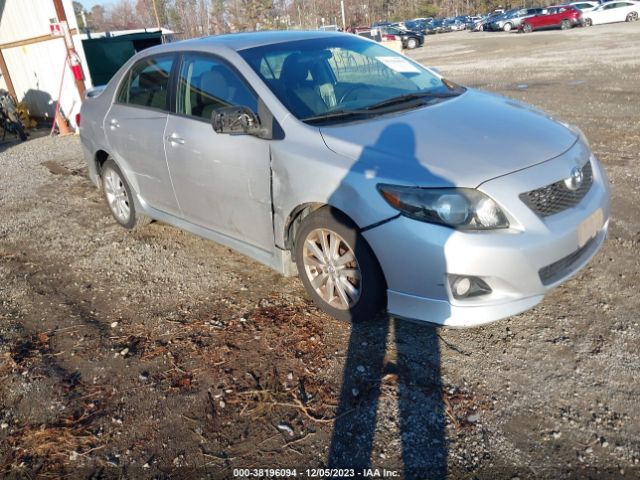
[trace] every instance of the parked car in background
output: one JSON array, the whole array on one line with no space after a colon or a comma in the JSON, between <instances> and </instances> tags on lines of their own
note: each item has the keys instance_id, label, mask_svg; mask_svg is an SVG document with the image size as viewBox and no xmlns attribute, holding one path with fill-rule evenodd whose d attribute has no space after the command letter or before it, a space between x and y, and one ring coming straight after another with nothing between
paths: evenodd
<instances>
[{"instance_id":1,"label":"parked car in background","mask_svg":"<svg viewBox=\"0 0 640 480\"><path fill-rule=\"evenodd\" d=\"M598 7L601 3L597 1L577 1L579 2L575 2L568 4L574 7L579 9L583 14L583 21L584 19L584 14L593 10Z\"/></svg>"},{"instance_id":2,"label":"parked car in background","mask_svg":"<svg viewBox=\"0 0 640 480\"><path fill-rule=\"evenodd\" d=\"M389 25L398 28L402 30L410 30L405 24L405 22L394 22Z\"/></svg>"},{"instance_id":3,"label":"parked car in background","mask_svg":"<svg viewBox=\"0 0 640 480\"><path fill-rule=\"evenodd\" d=\"M424 35L420 33L408 30L401 29L393 26L383 26L379 28L382 37L395 37L402 41L403 48L410 49L414 49L424 44Z\"/></svg>"},{"instance_id":4,"label":"parked car in background","mask_svg":"<svg viewBox=\"0 0 640 480\"><path fill-rule=\"evenodd\" d=\"M610 23L621 22L625 21L628 22L637 21L640 15L640 2L628 0L618 1L615 0L604 3L596 8L584 14L583 23L587 26Z\"/></svg>"},{"instance_id":5,"label":"parked car in background","mask_svg":"<svg viewBox=\"0 0 640 480\"><path fill-rule=\"evenodd\" d=\"M536 15L542 12L543 8L524 8L520 9L510 10L489 24L489 29L495 31L499 31L501 30L507 32L517 29L525 18Z\"/></svg>"},{"instance_id":6,"label":"parked car in background","mask_svg":"<svg viewBox=\"0 0 640 480\"><path fill-rule=\"evenodd\" d=\"M518 30L525 33L529 33L535 30L559 28L565 30L581 24L582 20L582 14L580 10L570 5L562 5L544 8L542 12L534 16L524 19L518 28Z\"/></svg>"},{"instance_id":7,"label":"parked car in background","mask_svg":"<svg viewBox=\"0 0 640 480\"><path fill-rule=\"evenodd\" d=\"M501 12L494 12L483 17L482 17L476 22L472 31L479 31L488 30L491 23L495 20L501 17L504 12L500 11Z\"/></svg>"},{"instance_id":8,"label":"parked car in background","mask_svg":"<svg viewBox=\"0 0 640 480\"><path fill-rule=\"evenodd\" d=\"M431 33L436 33L434 32L429 32L427 28L428 22L421 20L408 20L404 22L406 29L420 33L424 35Z\"/></svg>"},{"instance_id":9,"label":"parked car in background","mask_svg":"<svg viewBox=\"0 0 640 480\"><path fill-rule=\"evenodd\" d=\"M463 21L462 21L456 17L452 18L449 18L445 19L444 24L448 26L450 29L450 31L458 31L463 30L467 27L466 26Z\"/></svg>"},{"instance_id":10,"label":"parked car in background","mask_svg":"<svg viewBox=\"0 0 640 480\"><path fill-rule=\"evenodd\" d=\"M604 243L609 221L609 195L606 175L581 132L523 103L454 84L399 53L355 35L323 32L270 31L211 36L148 48L131 58L100 93L86 98L81 107L80 140L91 180L102 189L106 204L117 223L130 230L152 218L218 242L288 275L298 274L309 296L322 310L339 319L367 322L387 310L391 316L461 327L479 325L522 312L538 304L548 292L584 268ZM346 71L336 59L358 58Z\"/></svg>"},{"instance_id":11,"label":"parked car in background","mask_svg":"<svg viewBox=\"0 0 640 480\"><path fill-rule=\"evenodd\" d=\"M432 27L431 27L435 32L436 33L444 33L451 32L452 30L450 25L446 23L445 19L436 19L431 22Z\"/></svg>"}]
</instances>

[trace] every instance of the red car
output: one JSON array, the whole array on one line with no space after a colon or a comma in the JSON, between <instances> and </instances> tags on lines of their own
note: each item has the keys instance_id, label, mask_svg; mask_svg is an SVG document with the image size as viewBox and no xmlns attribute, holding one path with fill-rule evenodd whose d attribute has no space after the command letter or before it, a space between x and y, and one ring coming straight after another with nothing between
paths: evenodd
<instances>
[{"instance_id":1,"label":"red car","mask_svg":"<svg viewBox=\"0 0 640 480\"><path fill-rule=\"evenodd\" d=\"M541 29L558 28L565 30L577 25L581 25L582 21L582 14L580 10L570 5L564 5L560 6L552 6L545 9L540 14L524 19L522 23L518 26L518 30L525 33L529 33L535 30Z\"/></svg>"}]
</instances>

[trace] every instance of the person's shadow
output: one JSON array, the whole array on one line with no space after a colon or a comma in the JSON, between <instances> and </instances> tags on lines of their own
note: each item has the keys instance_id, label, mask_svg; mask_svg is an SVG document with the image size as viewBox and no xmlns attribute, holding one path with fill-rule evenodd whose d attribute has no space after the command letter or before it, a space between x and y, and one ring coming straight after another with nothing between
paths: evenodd
<instances>
[{"instance_id":1,"label":"person's shadow","mask_svg":"<svg viewBox=\"0 0 640 480\"><path fill-rule=\"evenodd\" d=\"M436 328L430 324L392 318L385 313L368 321L353 323L343 375L340 397L329 451L328 464L329 469L355 469L356 476L364 477L364 469L375 468L399 471L402 478L415 479L444 478L447 473L447 445L445 431L445 414L440 373L440 354ZM410 179L413 185L441 187L453 186L450 181L432 174L416 157L416 135L410 125L398 121L385 128L374 145L366 147L334 193L336 199L342 196L342 189L353 191L354 185L369 181L374 184L387 182L394 178ZM446 272L444 251L428 259L435 272ZM362 233L355 248L356 257L368 234ZM436 281L436 288L444 288L445 276ZM398 454L399 449L403 464L392 461ZM425 283L431 278L430 272L425 272ZM404 245L389 245L390 248L402 249ZM397 397L397 416L392 400ZM425 253L417 251L409 253L419 256ZM382 440L373 445L376 435ZM438 314L448 316L446 312L439 310ZM379 404L385 406L379 412Z\"/></svg>"}]
</instances>

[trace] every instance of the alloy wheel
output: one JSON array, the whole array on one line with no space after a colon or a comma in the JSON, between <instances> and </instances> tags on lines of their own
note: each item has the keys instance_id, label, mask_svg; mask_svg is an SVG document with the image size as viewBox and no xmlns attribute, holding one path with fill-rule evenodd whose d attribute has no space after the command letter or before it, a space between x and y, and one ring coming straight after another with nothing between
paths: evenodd
<instances>
[{"instance_id":1,"label":"alloy wheel","mask_svg":"<svg viewBox=\"0 0 640 480\"><path fill-rule=\"evenodd\" d=\"M638 13L636 12L631 12L627 15L626 20L628 22L637 21L638 19Z\"/></svg>"},{"instance_id":2,"label":"alloy wheel","mask_svg":"<svg viewBox=\"0 0 640 480\"><path fill-rule=\"evenodd\" d=\"M342 310L347 310L353 307L359 300L362 288L362 274L354 253L352 249L339 234L329 229L314 229L309 233L304 241L303 250L303 257L304 271L312 287L321 299L332 307Z\"/></svg>"},{"instance_id":3,"label":"alloy wheel","mask_svg":"<svg viewBox=\"0 0 640 480\"><path fill-rule=\"evenodd\" d=\"M104 189L108 204L113 214L121 223L128 223L131 213L128 195L124 184L118 173L112 169L108 169L104 174Z\"/></svg>"}]
</instances>

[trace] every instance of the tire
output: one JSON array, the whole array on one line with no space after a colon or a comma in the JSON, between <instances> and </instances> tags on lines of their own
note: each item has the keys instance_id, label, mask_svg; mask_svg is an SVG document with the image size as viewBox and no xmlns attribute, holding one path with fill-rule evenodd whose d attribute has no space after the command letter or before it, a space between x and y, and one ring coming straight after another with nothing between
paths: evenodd
<instances>
[{"instance_id":1,"label":"tire","mask_svg":"<svg viewBox=\"0 0 640 480\"><path fill-rule=\"evenodd\" d=\"M510 22L507 22L507 23L503 25L503 31L506 32L510 32L512 30L513 26Z\"/></svg>"},{"instance_id":2,"label":"tire","mask_svg":"<svg viewBox=\"0 0 640 480\"><path fill-rule=\"evenodd\" d=\"M637 21L638 19L638 12L630 12L626 17L626 22L630 22Z\"/></svg>"},{"instance_id":3,"label":"tire","mask_svg":"<svg viewBox=\"0 0 640 480\"><path fill-rule=\"evenodd\" d=\"M531 25L532 24L525 23L522 30L525 33L530 33L534 30L533 29Z\"/></svg>"},{"instance_id":4,"label":"tire","mask_svg":"<svg viewBox=\"0 0 640 480\"><path fill-rule=\"evenodd\" d=\"M383 273L373 252L354 224L342 213L329 207L322 207L303 220L297 232L294 245L296 262L302 283L316 305L326 313L342 321L360 322L373 319L386 308L386 285ZM331 253L334 248L336 253Z\"/></svg>"},{"instance_id":5,"label":"tire","mask_svg":"<svg viewBox=\"0 0 640 480\"><path fill-rule=\"evenodd\" d=\"M407 41L407 48L410 49L415 49L418 45L418 41L414 38L409 38Z\"/></svg>"},{"instance_id":6,"label":"tire","mask_svg":"<svg viewBox=\"0 0 640 480\"><path fill-rule=\"evenodd\" d=\"M148 216L136 215L135 204L131 189L117 164L111 158L107 159L102 168L101 175L102 188L107 206L115 220L123 227L127 229L132 230L148 224L152 221Z\"/></svg>"},{"instance_id":7,"label":"tire","mask_svg":"<svg viewBox=\"0 0 640 480\"><path fill-rule=\"evenodd\" d=\"M560 25L560 29L563 30L567 30L571 28L571 23L567 20L562 20Z\"/></svg>"},{"instance_id":8,"label":"tire","mask_svg":"<svg viewBox=\"0 0 640 480\"><path fill-rule=\"evenodd\" d=\"M587 18L583 21L584 26L591 27L593 25L592 20L593 19Z\"/></svg>"}]
</instances>

